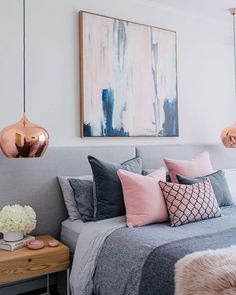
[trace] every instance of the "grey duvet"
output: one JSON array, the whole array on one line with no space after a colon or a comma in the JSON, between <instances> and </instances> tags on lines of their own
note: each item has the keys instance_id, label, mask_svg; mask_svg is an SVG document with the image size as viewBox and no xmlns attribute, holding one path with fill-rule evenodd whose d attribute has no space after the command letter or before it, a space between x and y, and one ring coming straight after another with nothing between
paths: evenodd
<instances>
[{"instance_id":1,"label":"grey duvet","mask_svg":"<svg viewBox=\"0 0 236 295\"><path fill-rule=\"evenodd\" d=\"M94 295L165 295L170 295L174 294L174 265L177 260L190 253L200 250L222 248L236 244L236 206L222 208L223 217L196 222L173 228L167 223L150 225L138 228L119 228L106 238L97 260L93 281Z\"/></svg>"},{"instance_id":2,"label":"grey duvet","mask_svg":"<svg viewBox=\"0 0 236 295\"><path fill-rule=\"evenodd\" d=\"M222 212L224 216L217 218L196 222L173 228L167 223L150 225L138 228L129 228L125 227L124 218L118 218L96 222L92 222L86 225L78 240L74 257L70 281L73 295L155 295L174 295L174 263L187 254L200 250L222 248L236 244L236 206L222 208Z\"/></svg>"},{"instance_id":3,"label":"grey duvet","mask_svg":"<svg viewBox=\"0 0 236 295\"><path fill-rule=\"evenodd\" d=\"M180 259L186 255L197 251L211 249L218 249L227 247L236 244L236 227L225 231L184 239L166 244L158 247L153 250L148 256L144 264L139 288L139 294L152 295L165 295L174 294L175 289L174 278L175 263Z\"/></svg>"}]
</instances>

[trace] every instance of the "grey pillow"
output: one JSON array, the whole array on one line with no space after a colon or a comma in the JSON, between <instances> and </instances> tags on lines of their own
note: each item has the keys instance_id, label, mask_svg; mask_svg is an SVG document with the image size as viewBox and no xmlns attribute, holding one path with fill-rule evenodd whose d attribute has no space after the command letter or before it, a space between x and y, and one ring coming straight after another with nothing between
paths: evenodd
<instances>
[{"instance_id":1,"label":"grey pillow","mask_svg":"<svg viewBox=\"0 0 236 295\"><path fill-rule=\"evenodd\" d=\"M89 163L90 163L93 174L94 184L94 208L95 214L94 216L96 220L100 220L120 216L125 214L125 209L122 188L121 183L117 174L117 169L124 169L136 173L141 174L142 170L142 162L141 158L134 158L127 161L121 164L116 164L99 160L91 156L88 156Z\"/></svg>"},{"instance_id":2,"label":"grey pillow","mask_svg":"<svg viewBox=\"0 0 236 295\"><path fill-rule=\"evenodd\" d=\"M223 171L219 170L209 175L203 176L203 177L189 178L179 175L177 175L177 178L180 184L184 184L189 185L196 183L201 182L203 179L208 178L212 186L215 196L220 207L228 206L233 205L232 198L226 179Z\"/></svg>"},{"instance_id":3,"label":"grey pillow","mask_svg":"<svg viewBox=\"0 0 236 295\"><path fill-rule=\"evenodd\" d=\"M145 176L146 176L151 173L157 170L158 169L146 169L142 170L142 175Z\"/></svg>"},{"instance_id":4,"label":"grey pillow","mask_svg":"<svg viewBox=\"0 0 236 295\"><path fill-rule=\"evenodd\" d=\"M70 178L69 181L72 188L74 192L74 196L77 206L78 211L82 221L86 222L89 221L93 220L94 214L94 209L93 188L93 180L83 180L74 178Z\"/></svg>"},{"instance_id":5,"label":"grey pillow","mask_svg":"<svg viewBox=\"0 0 236 295\"><path fill-rule=\"evenodd\" d=\"M74 193L72 188L69 182L69 178L80 179L89 180L93 180L92 175L88 175L84 176L75 176L77 177L69 176L58 176L57 178L61 188L65 204L69 217L70 220L73 221L81 218L81 217L78 211L76 202L74 197Z\"/></svg>"}]
</instances>

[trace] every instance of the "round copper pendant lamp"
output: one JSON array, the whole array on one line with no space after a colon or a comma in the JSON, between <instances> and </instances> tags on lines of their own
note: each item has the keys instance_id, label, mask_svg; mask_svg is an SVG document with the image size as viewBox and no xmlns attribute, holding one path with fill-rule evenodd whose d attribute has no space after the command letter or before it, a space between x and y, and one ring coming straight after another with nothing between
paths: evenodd
<instances>
[{"instance_id":1,"label":"round copper pendant lamp","mask_svg":"<svg viewBox=\"0 0 236 295\"><path fill-rule=\"evenodd\" d=\"M236 148L236 121L235 123L228 127L224 129L221 133L221 138L222 142L226 148ZM234 68L235 82L234 80L235 86L235 98L236 96L236 39L235 20L236 8L232 8L228 11L230 11L230 13L233 17L233 29L234 47Z\"/></svg>"},{"instance_id":2,"label":"round copper pendant lamp","mask_svg":"<svg viewBox=\"0 0 236 295\"><path fill-rule=\"evenodd\" d=\"M11 158L26 158L39 157L43 155L47 148L49 143L49 135L45 128L39 126L32 123L28 120L25 112L26 110L26 61L26 52L25 15L25 0L23 0L23 114L22 119L18 122L12 125L7 126L1 131L0 136L0 143L1 149L5 156Z\"/></svg>"}]
</instances>

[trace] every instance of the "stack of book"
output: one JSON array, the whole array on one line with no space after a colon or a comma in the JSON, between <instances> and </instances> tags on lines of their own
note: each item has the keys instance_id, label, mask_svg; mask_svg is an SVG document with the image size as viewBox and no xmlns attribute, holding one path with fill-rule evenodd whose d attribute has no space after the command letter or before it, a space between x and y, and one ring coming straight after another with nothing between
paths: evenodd
<instances>
[{"instance_id":1,"label":"stack of book","mask_svg":"<svg viewBox=\"0 0 236 295\"><path fill-rule=\"evenodd\" d=\"M21 240L13 242L9 242L5 241L2 239L0 239L0 249L9 251L13 251L21 248L25 246L26 246L27 243L33 240L35 240L35 237L33 236L27 235Z\"/></svg>"}]
</instances>

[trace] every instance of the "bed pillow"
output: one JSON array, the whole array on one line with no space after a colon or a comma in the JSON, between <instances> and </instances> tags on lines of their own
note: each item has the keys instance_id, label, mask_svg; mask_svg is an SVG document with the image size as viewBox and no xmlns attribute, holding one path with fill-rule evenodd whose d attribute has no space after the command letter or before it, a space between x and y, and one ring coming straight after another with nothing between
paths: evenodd
<instances>
[{"instance_id":1,"label":"bed pillow","mask_svg":"<svg viewBox=\"0 0 236 295\"><path fill-rule=\"evenodd\" d=\"M127 161L121 164L117 164L109 162L99 160L91 156L88 156L89 163L90 163L93 175L94 183L94 210L95 214L94 216L95 220L100 220L125 215L125 208L124 203L121 183L117 174L117 169L122 169L136 173L141 174L142 170L142 162L141 158L134 158Z\"/></svg>"},{"instance_id":2,"label":"bed pillow","mask_svg":"<svg viewBox=\"0 0 236 295\"><path fill-rule=\"evenodd\" d=\"M228 169L223 169L228 186L231 194L233 203L236 205L236 169L232 168Z\"/></svg>"},{"instance_id":3,"label":"bed pillow","mask_svg":"<svg viewBox=\"0 0 236 295\"><path fill-rule=\"evenodd\" d=\"M214 192L210 182L208 179L204 179L203 181L192 185L187 185L174 183L164 182L160 181L159 184L166 202L167 208L168 209L171 226L177 226L196 221L213 218L221 216L221 212L214 194Z\"/></svg>"},{"instance_id":4,"label":"bed pillow","mask_svg":"<svg viewBox=\"0 0 236 295\"><path fill-rule=\"evenodd\" d=\"M85 222L93 220L94 214L94 209L93 188L93 181L92 179L88 180L84 180L73 178L69 178L69 182L74 192L74 198L76 202L78 211L82 221Z\"/></svg>"},{"instance_id":5,"label":"bed pillow","mask_svg":"<svg viewBox=\"0 0 236 295\"><path fill-rule=\"evenodd\" d=\"M126 213L127 225L130 227L134 227L141 226L153 223L168 221L168 214L164 198L160 189L159 184L159 180L165 181L166 177L166 170L163 166L159 169L146 176L136 174L125 170L119 169L117 172L122 184Z\"/></svg>"},{"instance_id":6,"label":"bed pillow","mask_svg":"<svg viewBox=\"0 0 236 295\"><path fill-rule=\"evenodd\" d=\"M146 176L152 173L152 172L156 172L154 171L159 170L157 168L155 169L145 169L142 171L142 175ZM171 182L170 176L167 172L166 170L166 177L165 181L170 182Z\"/></svg>"},{"instance_id":7,"label":"bed pillow","mask_svg":"<svg viewBox=\"0 0 236 295\"><path fill-rule=\"evenodd\" d=\"M87 175L85 176L78 176L74 177L70 176L58 176L57 178L61 188L65 204L69 217L70 220L73 221L81 218L81 217L77 208L77 205L74 197L74 193L72 188L69 182L69 178L74 178L84 180L91 180L93 179L92 175Z\"/></svg>"},{"instance_id":8,"label":"bed pillow","mask_svg":"<svg viewBox=\"0 0 236 295\"><path fill-rule=\"evenodd\" d=\"M215 194L215 196L217 200L220 207L233 205L232 198L226 179L223 171L219 170L209 175L206 175L203 177L187 178L181 175L177 175L178 182L181 184L191 185L198 182L202 181L205 177L209 179Z\"/></svg>"},{"instance_id":9,"label":"bed pillow","mask_svg":"<svg viewBox=\"0 0 236 295\"><path fill-rule=\"evenodd\" d=\"M212 166L209 155L210 154L206 151L205 151L189 161L185 160L182 160L164 159L164 161L168 169L170 176L172 182L178 183L177 179L176 174L182 175L186 177L195 177L202 176L213 173L214 172Z\"/></svg>"}]
</instances>

